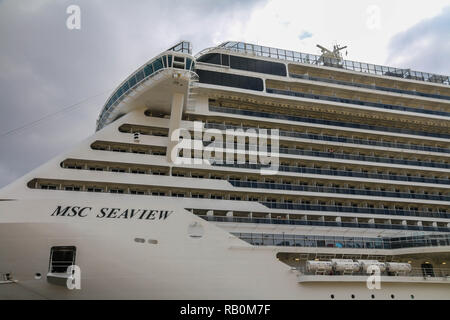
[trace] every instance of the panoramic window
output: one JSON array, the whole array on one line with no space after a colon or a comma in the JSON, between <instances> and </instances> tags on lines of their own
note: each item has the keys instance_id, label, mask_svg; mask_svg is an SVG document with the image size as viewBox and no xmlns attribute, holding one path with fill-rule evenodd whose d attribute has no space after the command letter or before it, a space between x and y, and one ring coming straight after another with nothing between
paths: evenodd
<instances>
[{"instance_id":1,"label":"panoramic window","mask_svg":"<svg viewBox=\"0 0 450 320\"><path fill-rule=\"evenodd\" d=\"M251 77L217 72L208 71L204 70L197 70L197 75L198 73L200 79L200 83L205 83L209 84L226 86L258 91L263 91L263 83L262 79L258 78Z\"/></svg>"},{"instance_id":2,"label":"panoramic window","mask_svg":"<svg viewBox=\"0 0 450 320\"><path fill-rule=\"evenodd\" d=\"M287 76L286 70L286 66L282 63L261 60L230 55L215 53L211 53L201 56L197 61L201 62L219 65L228 66L235 69L268 74L283 76Z\"/></svg>"},{"instance_id":3,"label":"panoramic window","mask_svg":"<svg viewBox=\"0 0 450 320\"><path fill-rule=\"evenodd\" d=\"M230 66L231 68L243 70L268 74L283 76L286 76L286 67L284 64L280 63L241 57L230 55Z\"/></svg>"}]
</instances>

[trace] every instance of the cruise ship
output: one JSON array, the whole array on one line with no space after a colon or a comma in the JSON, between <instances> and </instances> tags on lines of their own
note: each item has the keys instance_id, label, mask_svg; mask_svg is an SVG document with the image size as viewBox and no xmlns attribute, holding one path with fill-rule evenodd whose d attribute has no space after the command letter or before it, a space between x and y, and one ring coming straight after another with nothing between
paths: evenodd
<instances>
[{"instance_id":1,"label":"cruise ship","mask_svg":"<svg viewBox=\"0 0 450 320\"><path fill-rule=\"evenodd\" d=\"M246 43L229 41L193 54L190 42L182 41L148 61L121 83L106 101L97 120L95 133L67 152L53 159L0 190L0 299L146 299L377 300L450 299L450 78L446 76L347 60L343 59L339 45L331 49L319 46L318 54L308 54Z\"/></svg>"}]
</instances>

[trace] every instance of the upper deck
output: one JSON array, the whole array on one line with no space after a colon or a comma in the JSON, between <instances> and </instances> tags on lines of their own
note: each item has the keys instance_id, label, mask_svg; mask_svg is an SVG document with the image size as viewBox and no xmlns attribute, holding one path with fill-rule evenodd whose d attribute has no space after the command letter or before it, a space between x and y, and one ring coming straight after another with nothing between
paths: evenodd
<instances>
[{"instance_id":1,"label":"upper deck","mask_svg":"<svg viewBox=\"0 0 450 320\"><path fill-rule=\"evenodd\" d=\"M299 52L275 48L257 45L241 42L228 41L221 44L218 47L206 49L195 56L197 57L205 53L210 50L218 48L241 53L249 53L258 56L271 58L320 66L324 66L377 75L382 76L388 76L407 79L435 83L439 84L450 85L450 77L448 76L416 71L412 70L408 68L404 69L385 66L366 63L348 60L341 60L330 58L325 58L319 55L303 53Z\"/></svg>"},{"instance_id":2,"label":"upper deck","mask_svg":"<svg viewBox=\"0 0 450 320\"><path fill-rule=\"evenodd\" d=\"M178 91L186 93L191 77L195 75L194 70L202 78L201 72L214 73L196 68L196 62L226 66L246 71L262 72L262 74L312 81L317 83L303 85L322 87L331 84L341 86L340 90L346 95L356 87L385 93L390 92L409 95L414 95L398 103L420 105L412 108L390 104L385 104L369 102L356 102L366 106L431 114L439 116L447 116L445 100L450 100L450 78L446 76L416 71L409 69L403 69L339 59L245 43L228 41L216 47L204 49L193 57L190 42L183 41L149 61L134 72L118 86L107 100L97 122L97 131L138 105L151 105L155 108L161 108L168 103L169 91ZM412 83L413 87L404 87L395 83L375 83L370 79L353 79L330 77L319 72L326 70L356 73L364 77L375 77L408 83ZM262 79L228 74L233 82L244 80L249 88L272 93L281 93L285 95L299 95L299 93L275 91L273 87L264 89L265 85ZM428 108L420 111L422 102L410 100L415 96L425 99L436 98L438 102L433 102L436 110ZM171 79L176 76L185 85L180 87L169 86ZM246 55L255 56L257 60L223 54L229 52L234 52L238 55ZM355 103L355 101L326 97L321 97L322 100L329 100L341 102ZM218 79L221 85L230 86L225 79ZM368 100L378 100L377 94L372 94ZM220 61L213 61L207 56L219 57ZM241 60L244 65L232 67ZM308 70L304 68L317 68L317 70ZM275 63L275 59L284 61ZM255 68L249 69L251 63ZM320 97L315 93L314 98Z\"/></svg>"}]
</instances>

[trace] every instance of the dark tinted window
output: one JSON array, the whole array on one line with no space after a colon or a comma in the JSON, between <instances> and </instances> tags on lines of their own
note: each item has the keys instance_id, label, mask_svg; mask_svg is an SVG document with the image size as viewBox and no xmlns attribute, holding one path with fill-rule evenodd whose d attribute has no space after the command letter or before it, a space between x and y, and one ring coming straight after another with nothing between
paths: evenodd
<instances>
[{"instance_id":1,"label":"dark tinted window","mask_svg":"<svg viewBox=\"0 0 450 320\"><path fill-rule=\"evenodd\" d=\"M68 267L75 264L76 247L72 246L62 246L60 247L52 247L50 255L50 269L49 267L51 273L65 273Z\"/></svg>"},{"instance_id":2,"label":"dark tinted window","mask_svg":"<svg viewBox=\"0 0 450 320\"><path fill-rule=\"evenodd\" d=\"M197 69L196 71L200 79L200 83L204 83L218 85L226 86L259 91L263 91L263 83L262 79L258 78L244 76L224 73L219 72L215 72Z\"/></svg>"},{"instance_id":3,"label":"dark tinted window","mask_svg":"<svg viewBox=\"0 0 450 320\"><path fill-rule=\"evenodd\" d=\"M226 55L222 54L222 65L227 66L231 65L230 64L230 62L229 55Z\"/></svg>"},{"instance_id":4,"label":"dark tinted window","mask_svg":"<svg viewBox=\"0 0 450 320\"><path fill-rule=\"evenodd\" d=\"M145 75L146 77L152 74L153 72L153 68L151 64L147 65L146 66L144 69Z\"/></svg>"},{"instance_id":5,"label":"dark tinted window","mask_svg":"<svg viewBox=\"0 0 450 320\"><path fill-rule=\"evenodd\" d=\"M287 75L286 71L286 67L284 64L275 62L261 60L223 54L214 53L210 53L202 56L197 61L208 63L220 65L230 66L231 68L248 71L269 74L283 76Z\"/></svg>"},{"instance_id":6,"label":"dark tinted window","mask_svg":"<svg viewBox=\"0 0 450 320\"><path fill-rule=\"evenodd\" d=\"M201 56L198 60L198 61L207 63L216 64L221 64L220 59L220 54L215 53L211 53Z\"/></svg>"},{"instance_id":7,"label":"dark tinted window","mask_svg":"<svg viewBox=\"0 0 450 320\"><path fill-rule=\"evenodd\" d=\"M190 70L192 62L192 60L188 58L186 58L186 63L185 68L188 70Z\"/></svg>"},{"instance_id":8,"label":"dark tinted window","mask_svg":"<svg viewBox=\"0 0 450 320\"><path fill-rule=\"evenodd\" d=\"M282 76L286 76L286 68L284 64L280 63L273 62L261 60L247 58L235 56L230 56L230 66L231 68L255 72L270 74Z\"/></svg>"},{"instance_id":9,"label":"dark tinted window","mask_svg":"<svg viewBox=\"0 0 450 320\"><path fill-rule=\"evenodd\" d=\"M158 59L153 62L154 71L156 71L162 68L163 68L163 66L161 58Z\"/></svg>"}]
</instances>

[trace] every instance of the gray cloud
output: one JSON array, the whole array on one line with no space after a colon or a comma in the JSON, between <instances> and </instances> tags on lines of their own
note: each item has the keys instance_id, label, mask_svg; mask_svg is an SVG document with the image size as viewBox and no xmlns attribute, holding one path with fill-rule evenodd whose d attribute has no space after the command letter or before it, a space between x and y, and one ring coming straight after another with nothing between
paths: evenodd
<instances>
[{"instance_id":1,"label":"gray cloud","mask_svg":"<svg viewBox=\"0 0 450 320\"><path fill-rule=\"evenodd\" d=\"M449 39L450 31L450 7L446 7L440 14L432 18L424 20L405 31L398 34L391 39L389 46L389 51L388 64L406 68L412 68L418 71L428 72L446 75L450 75L450 43Z\"/></svg>"},{"instance_id":2,"label":"gray cloud","mask_svg":"<svg viewBox=\"0 0 450 320\"><path fill-rule=\"evenodd\" d=\"M242 1L236 0L145 1L115 0L102 1L98 0L68 1L32 0L23 1L5 0L0 2L0 93L2 99L0 106L0 188L90 135L94 132L96 118L109 92L134 70L152 57L180 40L190 40L194 46L194 52L213 45L217 35L226 35L228 29L235 23L245 21L254 7L262 4L265 0ZM102 92L106 93L91 99L68 112L55 115L37 125L7 136L1 134ZM81 30L67 30L65 23L67 18L66 9L72 3L81 7Z\"/></svg>"}]
</instances>

